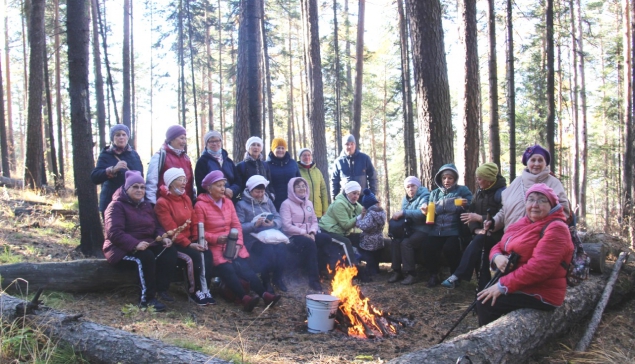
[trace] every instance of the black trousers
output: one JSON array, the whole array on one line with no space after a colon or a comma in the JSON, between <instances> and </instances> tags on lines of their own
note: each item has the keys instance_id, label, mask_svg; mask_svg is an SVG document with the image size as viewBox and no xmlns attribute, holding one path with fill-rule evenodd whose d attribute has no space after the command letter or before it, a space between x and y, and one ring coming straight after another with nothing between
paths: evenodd
<instances>
[{"instance_id":1,"label":"black trousers","mask_svg":"<svg viewBox=\"0 0 635 364\"><path fill-rule=\"evenodd\" d=\"M177 260L177 249L173 246L166 248L160 245L158 246L151 246L144 250L138 251L123 257L124 258L116 265L127 268L137 269L139 275L141 288L141 302L147 302L155 297L157 291L167 291L169 287L171 277L173 276Z\"/></svg>"},{"instance_id":2,"label":"black trousers","mask_svg":"<svg viewBox=\"0 0 635 364\"><path fill-rule=\"evenodd\" d=\"M261 297L265 290L260 280L256 274L251 268L247 259L242 258L238 258L229 263L224 263L214 267L214 273L223 280L223 281L232 292L241 300L248 292L245 292L238 278L248 281L252 290L256 292Z\"/></svg>"},{"instance_id":3,"label":"black trousers","mask_svg":"<svg viewBox=\"0 0 635 364\"><path fill-rule=\"evenodd\" d=\"M436 236L428 236L422 247L424 254L424 262L430 274L438 274L440 269L440 254L443 253L450 267L450 271L454 272L457 268L461 259L460 242L459 236L446 236L442 237Z\"/></svg>"},{"instance_id":4,"label":"black trousers","mask_svg":"<svg viewBox=\"0 0 635 364\"><path fill-rule=\"evenodd\" d=\"M457 277L462 280L468 281L470 280L475 269L478 267L479 271L479 277L478 286L479 290L482 290L491 278L489 266L489 254L492 247L500 240L500 236L488 236L483 234L475 235L464 251L460 262L457 268L453 273Z\"/></svg>"},{"instance_id":5,"label":"black trousers","mask_svg":"<svg viewBox=\"0 0 635 364\"><path fill-rule=\"evenodd\" d=\"M188 256L192 263L192 273L189 272L189 267L185 267L188 272L189 290L190 294L196 291L201 290L201 283L200 278L203 265L203 260L201 256L201 252L190 247L184 247L179 245L175 245L178 252ZM211 278L213 277L213 272L212 255L209 249L203 251L205 267L205 278L209 287Z\"/></svg>"},{"instance_id":6,"label":"black trousers","mask_svg":"<svg viewBox=\"0 0 635 364\"><path fill-rule=\"evenodd\" d=\"M283 275L285 264L287 260L287 244L282 243L278 244L266 244L256 240L249 251L250 255L251 263L255 263L256 269L261 275L263 282L270 279L271 274L273 274L273 280L280 279Z\"/></svg>"},{"instance_id":7,"label":"black trousers","mask_svg":"<svg viewBox=\"0 0 635 364\"><path fill-rule=\"evenodd\" d=\"M290 256L300 262L301 266L306 267L308 276L310 282L315 282L319 281L318 256L316 241L312 240L312 239L302 235L295 235L290 238L290 243L288 247L288 252Z\"/></svg>"},{"instance_id":8,"label":"black trousers","mask_svg":"<svg viewBox=\"0 0 635 364\"><path fill-rule=\"evenodd\" d=\"M523 308L528 308L546 311L553 311L556 307L545 303L531 296L523 294L518 293L514 294L502 295L498 297L494 306L491 305L491 299L483 305L479 300L476 305L479 324L479 326L484 326L506 314L515 310Z\"/></svg>"},{"instance_id":9,"label":"black trousers","mask_svg":"<svg viewBox=\"0 0 635 364\"><path fill-rule=\"evenodd\" d=\"M366 262L367 271L369 275L374 275L379 273L379 266L381 255L382 250L373 250L375 251L366 250L360 247L359 251L361 255L361 260Z\"/></svg>"},{"instance_id":10,"label":"black trousers","mask_svg":"<svg viewBox=\"0 0 635 364\"><path fill-rule=\"evenodd\" d=\"M413 231L409 237L401 239L396 238L391 241L392 264L392 271L401 271L405 273L414 275L415 271L415 264L416 260L415 251L420 249L428 237L428 234L420 231Z\"/></svg>"},{"instance_id":11,"label":"black trousers","mask_svg":"<svg viewBox=\"0 0 635 364\"><path fill-rule=\"evenodd\" d=\"M356 233L352 233L346 236L326 231L323 232L327 234L332 238L336 240L345 244L345 247L352 264L356 265L359 263L357 258L354 253L353 246L359 247L360 239L360 234Z\"/></svg>"}]
</instances>

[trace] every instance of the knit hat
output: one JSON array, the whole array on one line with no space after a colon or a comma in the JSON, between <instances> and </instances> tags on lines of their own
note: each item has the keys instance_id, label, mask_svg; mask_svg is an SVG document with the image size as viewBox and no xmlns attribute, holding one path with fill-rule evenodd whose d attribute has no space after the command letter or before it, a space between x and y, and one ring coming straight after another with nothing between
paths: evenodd
<instances>
[{"instance_id":1,"label":"knit hat","mask_svg":"<svg viewBox=\"0 0 635 364\"><path fill-rule=\"evenodd\" d=\"M376 198L375 194L373 194L371 190L367 188L368 189L364 189L361 203L363 207L367 209L367 210L374 205L378 203L378 201Z\"/></svg>"},{"instance_id":2,"label":"knit hat","mask_svg":"<svg viewBox=\"0 0 635 364\"><path fill-rule=\"evenodd\" d=\"M537 154L542 155L544 158L547 166L551 165L550 164L550 155L549 151L545 149L541 146L537 144L533 145L535 146L531 146L526 149L522 157L522 161L523 165L527 166L527 163L529 159L530 159L532 155Z\"/></svg>"},{"instance_id":3,"label":"knit hat","mask_svg":"<svg viewBox=\"0 0 635 364\"><path fill-rule=\"evenodd\" d=\"M222 141L222 137L220 133L216 131L208 131L204 136L204 140L205 146L209 140L210 139L213 137L217 137L218 138Z\"/></svg>"},{"instance_id":4,"label":"knit hat","mask_svg":"<svg viewBox=\"0 0 635 364\"><path fill-rule=\"evenodd\" d=\"M166 138L165 143L169 143L173 140L182 135L186 135L186 129L183 127L179 125L172 125L167 129L166 134Z\"/></svg>"},{"instance_id":5,"label":"knit hat","mask_svg":"<svg viewBox=\"0 0 635 364\"><path fill-rule=\"evenodd\" d=\"M413 184L417 186L417 187L421 187L421 182L417 177L413 176L408 176L404 181L404 188L406 188L409 184Z\"/></svg>"},{"instance_id":6,"label":"knit hat","mask_svg":"<svg viewBox=\"0 0 635 364\"><path fill-rule=\"evenodd\" d=\"M247 190L251 192L254 188L260 185L264 185L266 189L267 185L268 186L269 182L266 178L260 175L254 175L248 179L246 183Z\"/></svg>"},{"instance_id":7,"label":"knit hat","mask_svg":"<svg viewBox=\"0 0 635 364\"><path fill-rule=\"evenodd\" d=\"M141 174L141 173L142 172L138 171L129 170L125 172L125 179L124 190L128 190L132 185L139 183L145 185L145 181Z\"/></svg>"},{"instance_id":8,"label":"knit hat","mask_svg":"<svg viewBox=\"0 0 635 364\"><path fill-rule=\"evenodd\" d=\"M127 135L129 139L130 137L130 132L129 128L126 125L122 124L117 124L113 126L112 126L110 130L110 140L112 141L114 140L114 136L117 131L124 131Z\"/></svg>"},{"instance_id":9,"label":"knit hat","mask_svg":"<svg viewBox=\"0 0 635 364\"><path fill-rule=\"evenodd\" d=\"M490 163L485 163L480 166L476 169L476 176L480 178L484 179L488 181L496 181L498 174L498 166L494 163L488 162Z\"/></svg>"},{"instance_id":10,"label":"knit hat","mask_svg":"<svg viewBox=\"0 0 635 364\"><path fill-rule=\"evenodd\" d=\"M282 146L286 149L284 150L288 149L287 142L282 138L275 138L272 140L271 147L271 151L275 151L277 147Z\"/></svg>"},{"instance_id":11,"label":"knit hat","mask_svg":"<svg viewBox=\"0 0 635 364\"><path fill-rule=\"evenodd\" d=\"M344 136L342 139L342 144L344 145L350 142L356 143L355 137L352 135L351 134Z\"/></svg>"},{"instance_id":12,"label":"knit hat","mask_svg":"<svg viewBox=\"0 0 635 364\"><path fill-rule=\"evenodd\" d=\"M308 148L303 148L299 150L298 155L298 159L301 160L302 155L305 151L309 151L312 155L312 150Z\"/></svg>"},{"instance_id":13,"label":"knit hat","mask_svg":"<svg viewBox=\"0 0 635 364\"><path fill-rule=\"evenodd\" d=\"M259 143L262 147L263 143L263 142L261 138L256 136L251 136L247 141L245 145L247 151L248 151L251 145L255 143Z\"/></svg>"},{"instance_id":14,"label":"knit hat","mask_svg":"<svg viewBox=\"0 0 635 364\"><path fill-rule=\"evenodd\" d=\"M206 175L201 184L204 189L206 190L213 184L218 181L222 180L226 180L222 171L218 170L214 170Z\"/></svg>"},{"instance_id":15,"label":"knit hat","mask_svg":"<svg viewBox=\"0 0 635 364\"><path fill-rule=\"evenodd\" d=\"M362 188L361 189L361 185L358 182L354 181L348 181L344 186L344 192L347 194L351 192L356 191L360 192Z\"/></svg>"},{"instance_id":16,"label":"knit hat","mask_svg":"<svg viewBox=\"0 0 635 364\"><path fill-rule=\"evenodd\" d=\"M552 208L556 206L559 202L559 198L552 188L543 183L536 183L532 187L528 189L525 195L525 200L527 200L529 195L534 192L542 194L546 196Z\"/></svg>"},{"instance_id":17,"label":"knit hat","mask_svg":"<svg viewBox=\"0 0 635 364\"><path fill-rule=\"evenodd\" d=\"M164 173L164 177L163 178L166 186L169 188L169 187L173 181L180 177L184 177L186 176L184 170L181 168L170 168Z\"/></svg>"}]
</instances>

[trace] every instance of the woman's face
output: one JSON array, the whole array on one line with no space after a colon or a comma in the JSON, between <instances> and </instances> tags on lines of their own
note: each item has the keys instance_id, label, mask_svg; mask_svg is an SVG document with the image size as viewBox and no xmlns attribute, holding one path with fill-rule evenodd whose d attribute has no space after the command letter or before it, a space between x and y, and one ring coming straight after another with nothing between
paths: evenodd
<instances>
[{"instance_id":1,"label":"woman's face","mask_svg":"<svg viewBox=\"0 0 635 364\"><path fill-rule=\"evenodd\" d=\"M133 202L137 203L143 200L145 195L146 188L145 184L139 183L135 183L126 190L127 195L133 200Z\"/></svg>"},{"instance_id":2,"label":"woman's face","mask_svg":"<svg viewBox=\"0 0 635 364\"><path fill-rule=\"evenodd\" d=\"M279 158L280 158L284 157L286 152L286 148L283 146L279 146L275 148L274 155Z\"/></svg>"},{"instance_id":3,"label":"woman's face","mask_svg":"<svg viewBox=\"0 0 635 364\"><path fill-rule=\"evenodd\" d=\"M113 143L116 147L120 148L124 148L127 145L129 138L126 132L120 130L116 132L115 132L113 136Z\"/></svg>"},{"instance_id":4,"label":"woman's face","mask_svg":"<svg viewBox=\"0 0 635 364\"><path fill-rule=\"evenodd\" d=\"M294 185L294 192L299 198L303 198L306 197L307 191L307 185L303 182L301 182Z\"/></svg>"},{"instance_id":5,"label":"woman's face","mask_svg":"<svg viewBox=\"0 0 635 364\"><path fill-rule=\"evenodd\" d=\"M250 193L251 197L255 200L259 202L260 202L263 200L265 193L265 189L263 188L255 188L250 191Z\"/></svg>"},{"instance_id":6,"label":"woman's face","mask_svg":"<svg viewBox=\"0 0 635 364\"><path fill-rule=\"evenodd\" d=\"M539 154L533 154L529 159L527 165L527 167L530 173L534 174L538 174L543 171L546 167L546 162L543 156Z\"/></svg>"},{"instance_id":7,"label":"woman's face","mask_svg":"<svg viewBox=\"0 0 635 364\"><path fill-rule=\"evenodd\" d=\"M532 222L540 220L548 216L551 206L549 201L546 196L540 193L535 192L530 194L527 198L526 203L526 214Z\"/></svg>"},{"instance_id":8,"label":"woman's face","mask_svg":"<svg viewBox=\"0 0 635 364\"><path fill-rule=\"evenodd\" d=\"M187 139L185 134L182 135L170 141L169 145L176 149L183 150L184 150L187 144Z\"/></svg>"},{"instance_id":9,"label":"woman's face","mask_svg":"<svg viewBox=\"0 0 635 364\"><path fill-rule=\"evenodd\" d=\"M415 195L418 189L418 186L414 184L408 184L405 188L406 193L409 198L413 198Z\"/></svg>"},{"instance_id":10,"label":"woman's face","mask_svg":"<svg viewBox=\"0 0 635 364\"><path fill-rule=\"evenodd\" d=\"M301 156L300 158L301 162L305 165L310 165L312 162L312 153L309 151L304 151Z\"/></svg>"},{"instance_id":11,"label":"woman's face","mask_svg":"<svg viewBox=\"0 0 635 364\"><path fill-rule=\"evenodd\" d=\"M444 188L448 189L452 187L455 183L455 178L453 173L447 172L442 174L442 184Z\"/></svg>"},{"instance_id":12,"label":"woman's face","mask_svg":"<svg viewBox=\"0 0 635 364\"><path fill-rule=\"evenodd\" d=\"M485 179L477 176L476 178L479 188L484 190L485 189L489 188L494 182Z\"/></svg>"},{"instance_id":13,"label":"woman's face","mask_svg":"<svg viewBox=\"0 0 635 364\"><path fill-rule=\"evenodd\" d=\"M207 149L217 152L222 148L222 140L216 137L213 137L209 139L208 140L206 145Z\"/></svg>"},{"instance_id":14,"label":"woman's face","mask_svg":"<svg viewBox=\"0 0 635 364\"><path fill-rule=\"evenodd\" d=\"M169 188L171 192L174 192L175 189L182 191L184 190L187 182L187 179L183 176L176 179L170 184Z\"/></svg>"},{"instance_id":15,"label":"woman's face","mask_svg":"<svg viewBox=\"0 0 635 364\"><path fill-rule=\"evenodd\" d=\"M256 159L259 157L262 150L262 145L259 143L252 143L249 148L249 153L252 158Z\"/></svg>"},{"instance_id":16,"label":"woman's face","mask_svg":"<svg viewBox=\"0 0 635 364\"><path fill-rule=\"evenodd\" d=\"M223 179L215 182L208 187L208 191L213 199L217 201L221 199L223 196L225 192L225 182L227 182Z\"/></svg>"},{"instance_id":17,"label":"woman's face","mask_svg":"<svg viewBox=\"0 0 635 364\"><path fill-rule=\"evenodd\" d=\"M351 192L346 194L348 198L351 203L356 203L358 200L360 196L360 191L353 191Z\"/></svg>"}]
</instances>

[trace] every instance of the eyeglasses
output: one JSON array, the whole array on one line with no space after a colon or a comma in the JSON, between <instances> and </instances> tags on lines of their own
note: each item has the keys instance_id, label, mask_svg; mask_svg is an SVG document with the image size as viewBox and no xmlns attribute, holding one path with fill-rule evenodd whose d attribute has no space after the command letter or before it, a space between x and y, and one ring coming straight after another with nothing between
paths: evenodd
<instances>
[{"instance_id":1,"label":"eyeglasses","mask_svg":"<svg viewBox=\"0 0 635 364\"><path fill-rule=\"evenodd\" d=\"M187 183L188 180L184 177L180 177L174 180L181 183Z\"/></svg>"},{"instance_id":2,"label":"eyeglasses","mask_svg":"<svg viewBox=\"0 0 635 364\"><path fill-rule=\"evenodd\" d=\"M297 185L293 187L296 189L303 190L307 189L306 185Z\"/></svg>"},{"instance_id":3,"label":"eyeglasses","mask_svg":"<svg viewBox=\"0 0 635 364\"><path fill-rule=\"evenodd\" d=\"M540 204L547 204L550 202L546 199L537 199L529 198L531 199L527 199L526 203L527 205Z\"/></svg>"},{"instance_id":4,"label":"eyeglasses","mask_svg":"<svg viewBox=\"0 0 635 364\"><path fill-rule=\"evenodd\" d=\"M145 190L146 188L146 186L144 185L133 185L129 188L131 188L135 190Z\"/></svg>"},{"instance_id":5,"label":"eyeglasses","mask_svg":"<svg viewBox=\"0 0 635 364\"><path fill-rule=\"evenodd\" d=\"M211 139L206 143L211 144L220 144L222 141L220 139L214 140Z\"/></svg>"}]
</instances>

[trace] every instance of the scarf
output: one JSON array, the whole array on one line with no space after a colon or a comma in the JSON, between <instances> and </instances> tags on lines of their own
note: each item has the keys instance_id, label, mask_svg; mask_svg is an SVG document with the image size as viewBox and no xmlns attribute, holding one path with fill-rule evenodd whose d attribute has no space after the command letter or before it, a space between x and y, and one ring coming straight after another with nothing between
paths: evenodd
<instances>
[{"instance_id":1,"label":"scarf","mask_svg":"<svg viewBox=\"0 0 635 364\"><path fill-rule=\"evenodd\" d=\"M166 144L170 149L176 153L176 155L180 157L180 155L184 153L185 151L181 149L177 149L173 147L169 144Z\"/></svg>"},{"instance_id":2,"label":"scarf","mask_svg":"<svg viewBox=\"0 0 635 364\"><path fill-rule=\"evenodd\" d=\"M215 152L211 150L206 148L206 151L215 159L216 159L220 166L222 167L223 163L223 160L222 149L219 149L219 151Z\"/></svg>"}]
</instances>

